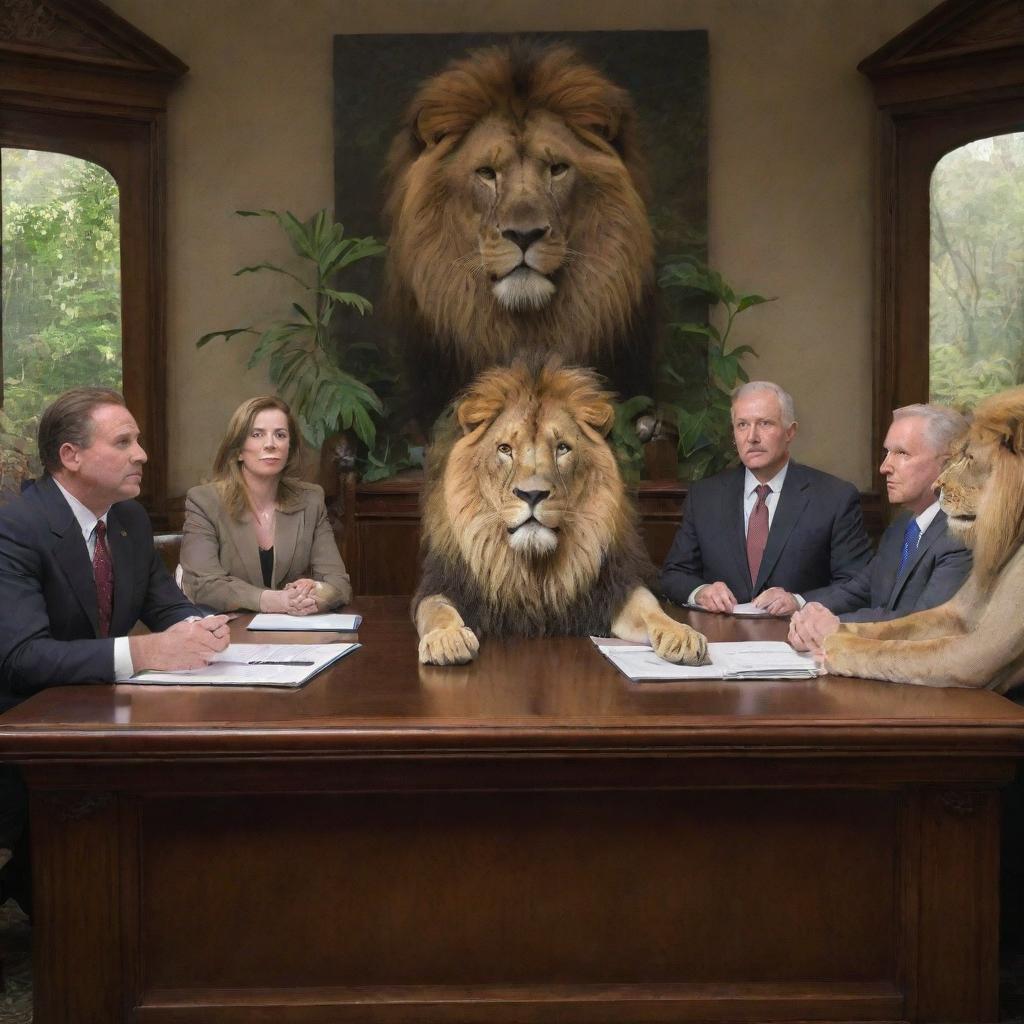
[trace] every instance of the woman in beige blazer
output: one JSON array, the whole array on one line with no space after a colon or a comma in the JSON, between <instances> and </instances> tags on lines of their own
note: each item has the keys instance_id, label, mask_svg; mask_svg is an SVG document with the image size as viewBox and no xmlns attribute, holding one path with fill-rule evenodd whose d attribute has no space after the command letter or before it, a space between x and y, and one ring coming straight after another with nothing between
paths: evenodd
<instances>
[{"instance_id":1,"label":"woman in beige blazer","mask_svg":"<svg viewBox=\"0 0 1024 1024\"><path fill-rule=\"evenodd\" d=\"M233 415L214 462L212 482L192 488L187 495L181 556L183 590L193 601L220 611L245 610L302 615L329 610L351 600L351 585L327 518L322 488L298 479L299 444L297 426L287 404L275 396L261 396L244 402Z\"/></svg>"}]
</instances>

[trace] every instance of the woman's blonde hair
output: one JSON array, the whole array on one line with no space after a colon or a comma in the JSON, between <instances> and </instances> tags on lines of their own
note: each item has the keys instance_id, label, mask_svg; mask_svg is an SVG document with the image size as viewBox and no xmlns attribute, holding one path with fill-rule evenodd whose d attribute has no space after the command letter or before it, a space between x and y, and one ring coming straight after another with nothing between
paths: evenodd
<instances>
[{"instance_id":1,"label":"woman's blonde hair","mask_svg":"<svg viewBox=\"0 0 1024 1024\"><path fill-rule=\"evenodd\" d=\"M213 481L221 494L221 499L232 518L241 522L250 506L247 490L241 470L239 459L242 448L251 432L254 420L259 413L273 408L286 414L289 436L289 452L279 480L278 503L285 506L299 498L300 437L297 424L288 404L277 396L265 395L245 400L233 413L216 455L213 466Z\"/></svg>"}]
</instances>

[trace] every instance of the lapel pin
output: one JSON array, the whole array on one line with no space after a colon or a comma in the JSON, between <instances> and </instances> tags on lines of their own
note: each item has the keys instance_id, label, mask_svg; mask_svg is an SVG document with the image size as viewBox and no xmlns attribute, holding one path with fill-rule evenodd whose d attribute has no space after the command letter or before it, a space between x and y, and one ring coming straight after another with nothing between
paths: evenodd
<instances>
[{"instance_id":1,"label":"lapel pin","mask_svg":"<svg viewBox=\"0 0 1024 1024\"><path fill-rule=\"evenodd\" d=\"M127 533L124 529L120 529L120 533L122 537L128 537Z\"/></svg>"}]
</instances>

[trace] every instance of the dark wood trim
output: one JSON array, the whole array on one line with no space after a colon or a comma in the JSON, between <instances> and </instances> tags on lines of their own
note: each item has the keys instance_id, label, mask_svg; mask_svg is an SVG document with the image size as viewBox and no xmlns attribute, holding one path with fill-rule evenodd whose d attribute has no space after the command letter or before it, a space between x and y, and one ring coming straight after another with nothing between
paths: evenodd
<instances>
[{"instance_id":1,"label":"dark wood trim","mask_svg":"<svg viewBox=\"0 0 1024 1024\"><path fill-rule=\"evenodd\" d=\"M936 164L945 154L973 140L1024 128L1024 7L1016 0L947 0L859 64L859 70L871 80L879 110L876 149L875 375L873 403L873 451L879 449L895 407L928 400L929 316L930 179ZM885 490L877 476L875 489L884 497Z\"/></svg>"},{"instance_id":2,"label":"dark wood trim","mask_svg":"<svg viewBox=\"0 0 1024 1024\"><path fill-rule=\"evenodd\" d=\"M149 460L141 497L158 529L167 527L166 300L166 103L169 90L188 67L96 0L0 0L0 145L61 152L98 163L113 174L121 193L122 346L124 395L140 425Z\"/></svg>"}]
</instances>

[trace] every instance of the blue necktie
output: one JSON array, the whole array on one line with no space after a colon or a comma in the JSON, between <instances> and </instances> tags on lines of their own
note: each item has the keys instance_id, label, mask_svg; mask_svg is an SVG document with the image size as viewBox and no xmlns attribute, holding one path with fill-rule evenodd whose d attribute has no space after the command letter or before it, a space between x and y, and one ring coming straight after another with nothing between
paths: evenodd
<instances>
[{"instance_id":1,"label":"blue necktie","mask_svg":"<svg viewBox=\"0 0 1024 1024\"><path fill-rule=\"evenodd\" d=\"M905 530L897 575L898 577L902 575L907 564L917 547L920 534L920 529L917 523L916 518L912 518L908 523Z\"/></svg>"}]
</instances>

